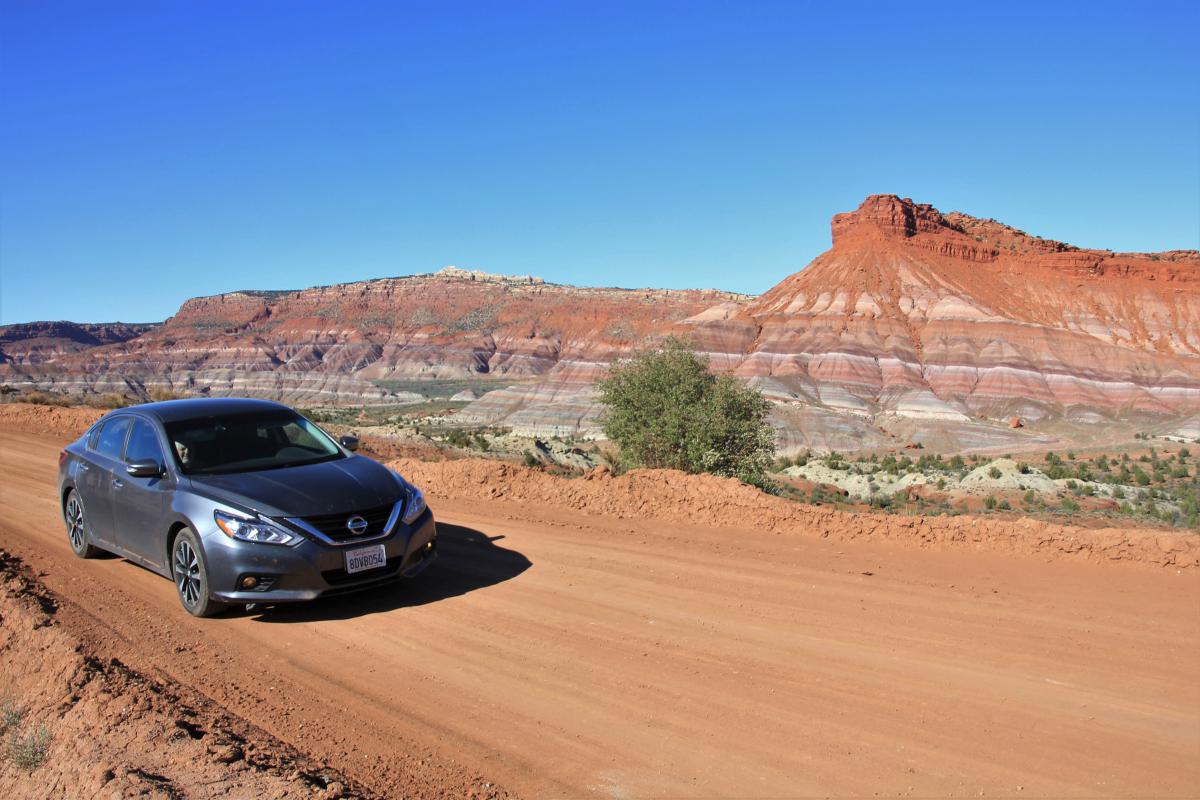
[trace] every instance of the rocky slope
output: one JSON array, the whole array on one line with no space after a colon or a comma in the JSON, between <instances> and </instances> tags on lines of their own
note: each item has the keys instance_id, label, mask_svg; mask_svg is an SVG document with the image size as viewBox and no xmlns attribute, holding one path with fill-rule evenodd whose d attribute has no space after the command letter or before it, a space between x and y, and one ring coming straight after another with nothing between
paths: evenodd
<instances>
[{"instance_id":1,"label":"rocky slope","mask_svg":"<svg viewBox=\"0 0 1200 800\"><path fill-rule=\"evenodd\" d=\"M833 247L752 303L720 303L670 328L691 337L719 368L740 376L778 402L776 417L784 452L810 446L855 449L915 440L945 449L1002 449L1037 443L1038 432L1008 427L1014 418L1024 425L1059 422L1084 425L1182 416L1200 410L1200 255L1195 251L1137 254L1084 249L1030 235L1000 223L937 210L890 194L868 197L858 210L833 217ZM494 393L468 409L483 421L505 421L522 427L545 417L563 391L578 389L580 379L564 368L553 382Z\"/></svg>"},{"instance_id":2,"label":"rocky slope","mask_svg":"<svg viewBox=\"0 0 1200 800\"><path fill-rule=\"evenodd\" d=\"M1111 423L1156 424L1200 413L1200 253L1191 250L1144 254L1082 249L960 213L947 213L891 195L875 195L854 211L833 217L831 249L757 299L714 291L586 289L448 268L439 273L281 292L240 292L191 300L162 325L128 340L54 350L5 340L0 380L11 385L79 391L144 393L156 387L192 393L268 395L303 404L417 401L425 381L476 381L480 396L458 414L462 424L509 426L536 435L595 431L596 411L590 387L608 363L668 333L689 335L718 368L739 375L777 401L776 419L784 452L810 446L852 449L915 441L945 449L1009 449L1048 440L1055 424L1100 429Z\"/></svg>"},{"instance_id":3,"label":"rocky slope","mask_svg":"<svg viewBox=\"0 0 1200 800\"><path fill-rule=\"evenodd\" d=\"M420 395L396 390L396 382L469 378L499 384L535 379L556 369L593 378L600 366L630 351L674 324L718 302L745 303L749 298L717 291L592 289L547 284L537 278L496 276L449 267L435 274L375 280L285 292L238 292L189 300L164 324L132 340L49 361L28 361L0 366L0 381L75 392L143 392L156 388L192 393L263 395L305 404L412 401Z\"/></svg>"},{"instance_id":4,"label":"rocky slope","mask_svg":"<svg viewBox=\"0 0 1200 800\"><path fill-rule=\"evenodd\" d=\"M890 195L868 197L857 211L833 217L833 248L750 304L718 318L701 316L684 322L716 361L785 404L822 409L894 425L899 419L924 421L934 428L1016 417L1032 422L1059 418L1088 424L1123 418L1185 415L1200 409L1200 255L1195 250L1141 255L1082 249L1030 235L991 220L946 213Z\"/></svg>"},{"instance_id":5,"label":"rocky slope","mask_svg":"<svg viewBox=\"0 0 1200 800\"><path fill-rule=\"evenodd\" d=\"M0 364L7 363L22 365L33 365L55 360L65 355L78 353L102 345L128 341L156 327L157 323L146 324L112 323L76 323L64 321L28 323L0 326Z\"/></svg>"}]
</instances>

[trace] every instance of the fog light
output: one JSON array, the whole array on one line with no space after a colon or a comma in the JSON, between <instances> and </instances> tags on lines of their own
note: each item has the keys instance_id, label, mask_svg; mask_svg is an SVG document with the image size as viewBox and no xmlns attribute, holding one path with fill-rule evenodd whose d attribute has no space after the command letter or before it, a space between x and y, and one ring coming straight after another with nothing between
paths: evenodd
<instances>
[{"instance_id":1,"label":"fog light","mask_svg":"<svg viewBox=\"0 0 1200 800\"><path fill-rule=\"evenodd\" d=\"M240 584L241 588L249 590L255 588L258 583L258 578L251 575L250 576L246 576L241 579Z\"/></svg>"},{"instance_id":2,"label":"fog light","mask_svg":"<svg viewBox=\"0 0 1200 800\"><path fill-rule=\"evenodd\" d=\"M423 548L426 554L432 553L435 547L435 543L431 540L425 544Z\"/></svg>"}]
</instances>

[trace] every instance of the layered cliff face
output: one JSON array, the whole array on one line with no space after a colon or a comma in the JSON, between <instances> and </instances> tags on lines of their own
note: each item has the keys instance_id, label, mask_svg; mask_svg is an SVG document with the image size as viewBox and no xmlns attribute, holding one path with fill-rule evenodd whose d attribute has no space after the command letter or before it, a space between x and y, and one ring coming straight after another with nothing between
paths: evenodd
<instances>
[{"instance_id":1,"label":"layered cliff face","mask_svg":"<svg viewBox=\"0 0 1200 800\"><path fill-rule=\"evenodd\" d=\"M811 406L885 422L880 416L959 423L1016 416L1032 421L1054 418L1093 423L1139 415L1180 416L1200 410L1200 254L1190 251L1150 254L1120 254L1079 248L1034 237L997 222L950 214L891 195L870 196L857 211L833 217L833 248L753 302L722 318L694 317L683 324L715 361L783 403Z\"/></svg>"},{"instance_id":2,"label":"layered cliff face","mask_svg":"<svg viewBox=\"0 0 1200 800\"><path fill-rule=\"evenodd\" d=\"M166 323L133 337L91 331L89 340L64 330L0 332L0 381L52 389L135 392L160 387L193 393L263 395L302 404L384 402L415 400L422 381L472 379L490 391L458 413L463 424L505 425L536 434L595 432L597 412L592 386L610 363L668 334L687 334L719 369L740 376L777 402L775 418L784 452L808 446L854 449L914 440L947 449L1010 448L1044 434L1053 423L1102 430L1107 423L1181 419L1200 413L1200 252L1143 254L1088 250L1026 234L1012 227L880 194L832 220L833 248L757 299L713 291L585 289L448 268L440 273L282 292L242 292L190 300ZM1015 416L1027 423L1020 431L1007 424Z\"/></svg>"},{"instance_id":3,"label":"layered cliff face","mask_svg":"<svg viewBox=\"0 0 1200 800\"><path fill-rule=\"evenodd\" d=\"M263 395L301 403L384 402L414 398L389 388L393 382L472 378L506 383L532 380L556 370L579 376L585 386L609 363L680 321L720 302L744 303L750 299L717 291L589 289L552 285L531 277L511 278L449 268L435 274L352 283L287 292L240 292L189 300L164 324L138 338L51 360L0 365L0 378L11 383L27 382L40 388L105 392L163 388L194 393Z\"/></svg>"},{"instance_id":4,"label":"layered cliff face","mask_svg":"<svg viewBox=\"0 0 1200 800\"><path fill-rule=\"evenodd\" d=\"M78 323L63 321L37 322L0 326L0 364L7 363L22 365L43 363L103 345L128 341L156 327L158 323L134 324L117 322L111 323Z\"/></svg>"},{"instance_id":5,"label":"layered cliff face","mask_svg":"<svg viewBox=\"0 0 1200 800\"><path fill-rule=\"evenodd\" d=\"M1010 429L1011 419L1093 427L1117 421L1139 423L1200 412L1200 255L1195 250L1145 254L1087 250L1030 235L1000 223L936 209L888 194L868 197L856 211L833 217L831 249L751 303L719 303L665 331L689 336L717 369L736 374L775 400L779 440L785 452L811 446L851 450L917 440L944 449L1008 448L1028 444L1037 431ZM467 410L478 421L537 428L537 422L554 420L561 393L570 389L570 418L594 426L596 408L582 410L578 378L565 370L552 382L495 393Z\"/></svg>"}]
</instances>

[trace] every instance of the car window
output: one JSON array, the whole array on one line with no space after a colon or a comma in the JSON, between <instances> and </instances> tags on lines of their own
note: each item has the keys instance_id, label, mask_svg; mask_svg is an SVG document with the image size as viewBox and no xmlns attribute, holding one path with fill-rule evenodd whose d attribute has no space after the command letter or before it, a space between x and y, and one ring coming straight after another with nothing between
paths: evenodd
<instances>
[{"instance_id":1,"label":"car window","mask_svg":"<svg viewBox=\"0 0 1200 800\"><path fill-rule=\"evenodd\" d=\"M153 426L147 421L139 419L134 421L126 448L125 462L129 463L146 460L152 460L161 465L164 461L162 451Z\"/></svg>"},{"instance_id":2,"label":"car window","mask_svg":"<svg viewBox=\"0 0 1200 800\"><path fill-rule=\"evenodd\" d=\"M99 453L115 459L119 459L124 445L125 437L129 427L130 417L124 416L110 420L104 424L96 441L95 450Z\"/></svg>"},{"instance_id":3,"label":"car window","mask_svg":"<svg viewBox=\"0 0 1200 800\"><path fill-rule=\"evenodd\" d=\"M243 413L174 421L165 424L165 430L178 465L185 474L214 474L288 468L343 458L343 452L326 434L310 422L289 410Z\"/></svg>"}]
</instances>

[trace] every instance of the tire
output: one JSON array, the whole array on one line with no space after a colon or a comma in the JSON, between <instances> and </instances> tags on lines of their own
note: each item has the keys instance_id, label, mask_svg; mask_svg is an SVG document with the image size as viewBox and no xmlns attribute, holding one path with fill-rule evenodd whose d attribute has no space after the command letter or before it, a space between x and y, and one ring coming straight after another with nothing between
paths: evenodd
<instances>
[{"instance_id":1,"label":"tire","mask_svg":"<svg viewBox=\"0 0 1200 800\"><path fill-rule=\"evenodd\" d=\"M73 553L80 558L88 559L100 556L104 551L90 543L91 539L90 531L82 501L77 491L73 489L68 492L63 508L64 521L67 527L68 541Z\"/></svg>"},{"instance_id":2,"label":"tire","mask_svg":"<svg viewBox=\"0 0 1200 800\"><path fill-rule=\"evenodd\" d=\"M198 536L189 528L184 528L177 535L172 544L171 559L172 575L180 601L186 611L196 617L210 617L215 616L227 610L230 605L211 599L206 569Z\"/></svg>"}]
</instances>

